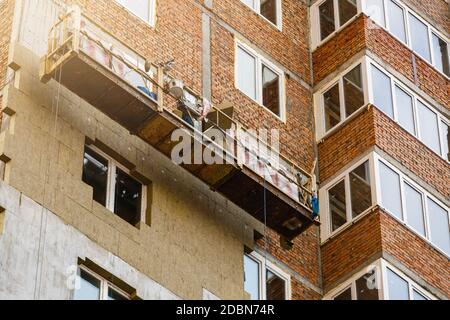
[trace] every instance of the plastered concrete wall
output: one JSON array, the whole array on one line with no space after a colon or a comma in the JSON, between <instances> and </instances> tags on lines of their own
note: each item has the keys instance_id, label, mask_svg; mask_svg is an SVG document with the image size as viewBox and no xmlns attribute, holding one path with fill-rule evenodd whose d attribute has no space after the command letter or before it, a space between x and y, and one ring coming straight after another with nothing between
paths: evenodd
<instances>
[{"instance_id":1,"label":"plastered concrete wall","mask_svg":"<svg viewBox=\"0 0 450 320\"><path fill-rule=\"evenodd\" d=\"M0 204L5 210L5 228L0 234L0 296L0 300L34 299L57 300L71 299L74 291L69 277L73 274L73 267L77 265L79 259L89 259L108 272L121 279L136 290L137 296L143 299L179 299L176 295L134 268L120 258L104 249L77 230L52 213L4 182L0 182Z\"/></svg>"}]
</instances>

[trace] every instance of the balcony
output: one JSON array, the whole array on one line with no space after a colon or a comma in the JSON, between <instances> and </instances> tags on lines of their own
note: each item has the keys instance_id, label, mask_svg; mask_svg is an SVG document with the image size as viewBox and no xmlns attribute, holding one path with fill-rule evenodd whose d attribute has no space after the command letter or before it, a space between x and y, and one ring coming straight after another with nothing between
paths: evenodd
<instances>
[{"instance_id":1,"label":"balcony","mask_svg":"<svg viewBox=\"0 0 450 320\"><path fill-rule=\"evenodd\" d=\"M292 163L234 119L232 105L225 103L219 106L209 104L209 108L205 110L205 101L200 95L173 79L163 66L150 63L127 46L119 42L103 28L81 13L79 7L73 7L50 29L48 51L41 61L41 82L55 80L142 139L169 158L178 142L171 139L173 131L181 128L190 138L193 145L200 145L203 151L207 148L217 151L215 155L222 158L224 164L208 164L204 162L197 164L180 164L188 171L260 221L265 222L264 197L264 187L266 191L267 225L290 241L314 223L311 204L313 180L310 174ZM265 149L265 153L280 159L274 164L254 148L254 144ZM220 131L226 138L227 144L217 143L211 133ZM186 112L180 112L180 103L195 117L186 119ZM200 116L196 113L198 104L203 104L204 114ZM232 134L243 131L246 140L241 139L242 134Z\"/></svg>"}]
</instances>

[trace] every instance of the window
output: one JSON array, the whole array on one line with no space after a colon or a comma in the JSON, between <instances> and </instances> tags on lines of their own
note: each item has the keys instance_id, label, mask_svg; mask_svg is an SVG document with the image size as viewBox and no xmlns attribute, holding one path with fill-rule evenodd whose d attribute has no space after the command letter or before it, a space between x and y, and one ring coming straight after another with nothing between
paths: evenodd
<instances>
[{"instance_id":1,"label":"window","mask_svg":"<svg viewBox=\"0 0 450 320\"><path fill-rule=\"evenodd\" d=\"M429 44L428 28L426 24L425 24L414 15L410 13L409 18L410 31L411 45L412 49L416 52L427 61L431 63L430 42Z\"/></svg>"},{"instance_id":2,"label":"window","mask_svg":"<svg viewBox=\"0 0 450 320\"><path fill-rule=\"evenodd\" d=\"M152 25L154 25L155 6L156 4L155 0L116 0L131 12L138 17Z\"/></svg>"},{"instance_id":3,"label":"window","mask_svg":"<svg viewBox=\"0 0 450 320\"><path fill-rule=\"evenodd\" d=\"M144 197L145 187L135 179L130 176L125 169L121 167L118 163L108 156L95 148L86 146L84 156L82 180L93 188L93 200L104 206L126 221L133 225L137 225L141 218L144 211Z\"/></svg>"},{"instance_id":4,"label":"window","mask_svg":"<svg viewBox=\"0 0 450 320\"><path fill-rule=\"evenodd\" d=\"M281 28L281 0L241 0L241 1L270 22L279 28Z\"/></svg>"},{"instance_id":5,"label":"window","mask_svg":"<svg viewBox=\"0 0 450 320\"><path fill-rule=\"evenodd\" d=\"M447 255L450 256L449 208L441 204L425 191L408 179L399 171L384 161L379 160L379 177L380 179L379 188L381 195L382 206L391 214L402 221L413 231Z\"/></svg>"},{"instance_id":6,"label":"window","mask_svg":"<svg viewBox=\"0 0 450 320\"><path fill-rule=\"evenodd\" d=\"M328 208L331 232L334 232L372 207L372 191L370 175L370 162L368 160L358 165L342 178L342 177L328 189L327 193L328 201Z\"/></svg>"},{"instance_id":7,"label":"window","mask_svg":"<svg viewBox=\"0 0 450 320\"><path fill-rule=\"evenodd\" d=\"M122 291L114 285L98 275L84 267L80 267L78 272L79 280L79 284L75 290L73 300L128 300L130 299L129 295Z\"/></svg>"},{"instance_id":8,"label":"window","mask_svg":"<svg viewBox=\"0 0 450 320\"><path fill-rule=\"evenodd\" d=\"M416 134L415 123L414 111L413 100L412 96L407 93L402 89L398 86L395 86L395 95L397 110L399 124L414 136Z\"/></svg>"},{"instance_id":9,"label":"window","mask_svg":"<svg viewBox=\"0 0 450 320\"><path fill-rule=\"evenodd\" d=\"M418 116L420 120L419 123L420 137L423 143L438 154L441 154L440 149L439 126L438 121L437 114L431 110L421 102L419 100L418 105Z\"/></svg>"},{"instance_id":10,"label":"window","mask_svg":"<svg viewBox=\"0 0 450 320\"><path fill-rule=\"evenodd\" d=\"M344 89L346 116L348 117L364 105L364 94L362 80L361 70L361 66L359 65L345 75L343 79Z\"/></svg>"},{"instance_id":11,"label":"window","mask_svg":"<svg viewBox=\"0 0 450 320\"><path fill-rule=\"evenodd\" d=\"M425 229L424 214L422 194L416 190L411 186L407 183L404 184L405 192L405 202L407 219L410 226L414 228L417 232L423 236L425 236Z\"/></svg>"},{"instance_id":12,"label":"window","mask_svg":"<svg viewBox=\"0 0 450 320\"><path fill-rule=\"evenodd\" d=\"M421 292L409 279L402 275L400 275L389 267L386 267L386 271L388 295L389 300L431 300L426 294Z\"/></svg>"},{"instance_id":13,"label":"window","mask_svg":"<svg viewBox=\"0 0 450 320\"><path fill-rule=\"evenodd\" d=\"M432 37L432 46L433 58L434 66L448 77L450 77L450 69L449 56L448 43L443 40L435 34L433 32Z\"/></svg>"},{"instance_id":14,"label":"window","mask_svg":"<svg viewBox=\"0 0 450 320\"><path fill-rule=\"evenodd\" d=\"M368 16L374 21L380 25L380 26L385 27L386 24L385 19L384 0L366 0L365 3L366 4L365 11Z\"/></svg>"},{"instance_id":15,"label":"window","mask_svg":"<svg viewBox=\"0 0 450 320\"><path fill-rule=\"evenodd\" d=\"M346 209L345 181L343 180L339 182L339 183L329 190L329 205L331 218L332 228L332 232L339 228L347 222Z\"/></svg>"},{"instance_id":16,"label":"window","mask_svg":"<svg viewBox=\"0 0 450 320\"><path fill-rule=\"evenodd\" d=\"M448 125L446 124L445 117L424 103L421 97L406 89L406 87L395 78L377 67L374 62L371 62L371 83L370 81L371 96L370 101L379 109L385 113L411 134L413 135L437 154L448 160ZM394 103L392 103L392 95L394 95Z\"/></svg>"},{"instance_id":17,"label":"window","mask_svg":"<svg viewBox=\"0 0 450 320\"><path fill-rule=\"evenodd\" d=\"M401 195L400 186L400 178L398 174L389 167L382 162L380 162L380 176L381 196L381 200L383 207L390 211L394 215L401 220L403 216L402 213Z\"/></svg>"},{"instance_id":18,"label":"window","mask_svg":"<svg viewBox=\"0 0 450 320\"><path fill-rule=\"evenodd\" d=\"M324 104L325 124L325 128L327 132L341 122L340 103L340 98L339 83L333 86L327 91L324 94Z\"/></svg>"},{"instance_id":19,"label":"window","mask_svg":"<svg viewBox=\"0 0 450 320\"><path fill-rule=\"evenodd\" d=\"M443 157L448 161L450 161L450 127L446 122L442 121L441 122L441 127L442 143L442 147Z\"/></svg>"},{"instance_id":20,"label":"window","mask_svg":"<svg viewBox=\"0 0 450 320\"><path fill-rule=\"evenodd\" d=\"M284 79L283 72L279 70L247 48L239 44L237 47L236 60L236 85L239 90L282 119L284 118L283 98L284 94Z\"/></svg>"},{"instance_id":21,"label":"window","mask_svg":"<svg viewBox=\"0 0 450 320\"><path fill-rule=\"evenodd\" d=\"M362 71L362 66L359 64L351 69L340 78L337 83L327 90L322 95L323 103L324 125L326 132L333 128L357 111L365 104L365 95L363 86Z\"/></svg>"},{"instance_id":22,"label":"window","mask_svg":"<svg viewBox=\"0 0 450 320\"><path fill-rule=\"evenodd\" d=\"M353 276L325 295L324 299L341 300L431 300L435 298L399 270L383 259L379 259L363 270L354 274Z\"/></svg>"},{"instance_id":23,"label":"window","mask_svg":"<svg viewBox=\"0 0 450 320\"><path fill-rule=\"evenodd\" d=\"M250 296L251 300L286 300L290 299L290 276L281 271L281 270L273 265L257 253L253 252L251 255L244 254L244 289Z\"/></svg>"},{"instance_id":24,"label":"window","mask_svg":"<svg viewBox=\"0 0 450 320\"><path fill-rule=\"evenodd\" d=\"M358 14L358 9L357 0L326 0L318 5L318 15L320 30L320 39L321 41L325 39L338 29L344 25L354 17Z\"/></svg>"},{"instance_id":25,"label":"window","mask_svg":"<svg viewBox=\"0 0 450 320\"><path fill-rule=\"evenodd\" d=\"M409 293L408 282L399 276L394 272L388 268L387 275L388 280L389 300L409 300Z\"/></svg>"},{"instance_id":26,"label":"window","mask_svg":"<svg viewBox=\"0 0 450 320\"><path fill-rule=\"evenodd\" d=\"M442 250L448 255L450 256L450 242L449 223L449 219L448 212L434 201L428 198L427 202L430 230L430 234L431 242L433 243Z\"/></svg>"},{"instance_id":27,"label":"window","mask_svg":"<svg viewBox=\"0 0 450 320\"><path fill-rule=\"evenodd\" d=\"M356 275L355 279L351 280L351 285L336 295L331 299L336 300L379 300L379 295L377 273L376 268L373 269L365 273Z\"/></svg>"},{"instance_id":28,"label":"window","mask_svg":"<svg viewBox=\"0 0 450 320\"><path fill-rule=\"evenodd\" d=\"M391 80L387 75L374 66L372 66L372 84L373 96L375 106L384 112L390 117L393 118L394 112L393 110L392 99Z\"/></svg>"},{"instance_id":29,"label":"window","mask_svg":"<svg viewBox=\"0 0 450 320\"><path fill-rule=\"evenodd\" d=\"M319 7L320 26L321 40L323 40L333 33L335 29L334 5L334 0L325 0Z\"/></svg>"},{"instance_id":30,"label":"window","mask_svg":"<svg viewBox=\"0 0 450 320\"><path fill-rule=\"evenodd\" d=\"M391 0L387 0L387 4L388 26L388 30L397 38L404 43L406 43L406 35L405 20L404 9L395 2Z\"/></svg>"}]
</instances>

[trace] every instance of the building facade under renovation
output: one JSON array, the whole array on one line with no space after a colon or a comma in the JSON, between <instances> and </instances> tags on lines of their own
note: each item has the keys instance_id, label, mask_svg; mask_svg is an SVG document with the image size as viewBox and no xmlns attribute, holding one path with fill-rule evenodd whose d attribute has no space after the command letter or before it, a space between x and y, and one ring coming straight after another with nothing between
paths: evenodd
<instances>
[{"instance_id":1,"label":"building facade under renovation","mask_svg":"<svg viewBox=\"0 0 450 320\"><path fill-rule=\"evenodd\" d=\"M0 0L0 299L127 300L131 299L278 300L438 300L450 298L450 150L450 9L448 0L105 0Z\"/></svg>"}]
</instances>

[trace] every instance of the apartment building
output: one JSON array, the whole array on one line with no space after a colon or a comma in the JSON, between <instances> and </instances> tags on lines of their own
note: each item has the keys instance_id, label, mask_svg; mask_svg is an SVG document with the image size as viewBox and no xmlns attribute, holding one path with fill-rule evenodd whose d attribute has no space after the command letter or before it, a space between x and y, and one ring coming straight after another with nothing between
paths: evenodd
<instances>
[{"instance_id":1,"label":"apartment building","mask_svg":"<svg viewBox=\"0 0 450 320\"><path fill-rule=\"evenodd\" d=\"M412 0L133 0L0 0L0 95L1 99L0 170L0 299L76 299L114 300L133 299L188 299L321 300L446 299L450 296L449 169L450 82L449 45L450 10L447 0L420 1ZM181 139L186 137L191 154L179 149ZM217 161L196 161L197 154L209 156ZM254 133L272 133L268 141Z\"/></svg>"}]
</instances>

